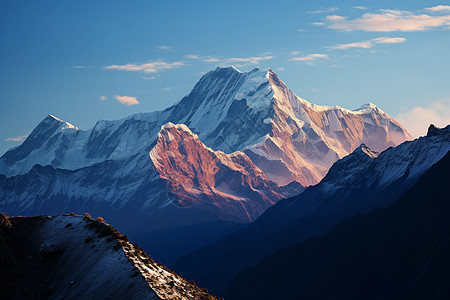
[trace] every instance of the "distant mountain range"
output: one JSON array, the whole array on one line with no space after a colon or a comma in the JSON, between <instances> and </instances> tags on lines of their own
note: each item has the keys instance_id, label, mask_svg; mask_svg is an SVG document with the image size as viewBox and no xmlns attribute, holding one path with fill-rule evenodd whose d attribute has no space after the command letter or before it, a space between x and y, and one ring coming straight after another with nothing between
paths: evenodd
<instances>
[{"instance_id":1,"label":"distant mountain range","mask_svg":"<svg viewBox=\"0 0 450 300\"><path fill-rule=\"evenodd\" d=\"M5 153L0 160L0 210L10 215L59 214L73 212L102 216L137 239L145 248L150 247L155 256L169 261L211 242L242 225L255 220L268 208L281 199L300 193L306 186L318 183L325 175L335 161L347 155L363 143L378 152L412 138L397 122L373 104L367 104L354 111L337 107L317 106L295 95L272 70L255 69L245 73L232 68L219 68L204 75L194 87L189 95L176 104L163 111L139 114L115 121L100 121L91 129L84 131L51 115L45 118L21 145ZM177 241L167 236L181 237Z\"/></svg>"},{"instance_id":2,"label":"distant mountain range","mask_svg":"<svg viewBox=\"0 0 450 300\"><path fill-rule=\"evenodd\" d=\"M280 248L287 247L303 242L307 238L323 235L340 222L358 214L367 213L377 208L387 207L393 203L417 182L420 177L450 151L450 125L442 129L430 126L427 136L407 142L379 153L373 151L363 144L349 155L336 162L322 181L318 184L308 188L298 196L282 200L270 208L260 217L246 228L231 234L212 244L196 251L180 259L174 266L178 271L213 291L218 295L222 295L239 272L246 268L254 266ZM449 172L443 174L443 180L448 182ZM234 287L233 295L237 295ZM435 192L430 190L430 195ZM446 199L450 200L446 194Z\"/></svg>"}]
</instances>

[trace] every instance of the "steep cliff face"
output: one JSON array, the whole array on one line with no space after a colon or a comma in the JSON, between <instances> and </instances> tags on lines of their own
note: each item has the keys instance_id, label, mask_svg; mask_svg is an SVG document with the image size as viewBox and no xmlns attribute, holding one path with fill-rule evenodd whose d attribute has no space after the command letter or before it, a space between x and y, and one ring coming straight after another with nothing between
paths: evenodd
<instances>
[{"instance_id":1,"label":"steep cliff face","mask_svg":"<svg viewBox=\"0 0 450 300\"><path fill-rule=\"evenodd\" d=\"M267 179L263 172L253 164L251 160L243 152L236 152L228 154L208 148L184 125L176 125L169 123L161 128L156 145L149 154L158 173L167 182L169 191L177 197L179 205L185 207L195 206L203 209L217 211L224 219L253 221L266 209L283 197L276 184Z\"/></svg>"}]
</instances>

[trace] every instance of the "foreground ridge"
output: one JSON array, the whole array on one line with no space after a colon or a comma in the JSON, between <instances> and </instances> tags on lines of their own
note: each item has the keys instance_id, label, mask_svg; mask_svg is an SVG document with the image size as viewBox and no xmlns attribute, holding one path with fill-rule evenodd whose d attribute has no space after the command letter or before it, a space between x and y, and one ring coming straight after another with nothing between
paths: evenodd
<instances>
[{"instance_id":1,"label":"foreground ridge","mask_svg":"<svg viewBox=\"0 0 450 300\"><path fill-rule=\"evenodd\" d=\"M119 298L146 299L216 299L205 290L200 288L153 260L136 244L130 243L127 236L124 236L101 218L94 220L86 213L84 217L73 214L58 216L19 217L17 218L7 217L2 213L0 217L0 250L3 271L0 275L1 296L10 298L38 296L50 299L73 298L98 298L102 299Z\"/></svg>"}]
</instances>

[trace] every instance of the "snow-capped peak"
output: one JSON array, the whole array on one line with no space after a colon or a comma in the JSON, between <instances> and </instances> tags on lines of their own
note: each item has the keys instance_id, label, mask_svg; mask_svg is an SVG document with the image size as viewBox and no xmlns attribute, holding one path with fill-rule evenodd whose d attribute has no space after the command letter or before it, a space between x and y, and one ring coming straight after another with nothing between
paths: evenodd
<instances>
[{"instance_id":1,"label":"snow-capped peak","mask_svg":"<svg viewBox=\"0 0 450 300\"><path fill-rule=\"evenodd\" d=\"M254 163L269 174L277 171L268 177L283 185L295 180L306 186L317 183L326 173L331 165L338 159L350 153L363 142L378 152L411 138L407 132L393 119L372 104L363 105L359 110L353 111L334 106L316 105L295 95L276 74L273 70L256 68L248 72L243 72L232 66L227 68L217 68L202 76L189 94L176 104L161 112L145 113L138 114L116 121L99 121L91 130L78 132L76 127L50 115L47 126L37 126L46 133L38 137L31 147L19 147L4 157L4 165L0 160L0 171L8 176L29 171L34 164L48 165L50 163L61 168L75 169L110 159L114 160L148 152L156 140L161 127L180 126L166 123L184 124L188 127L178 129L197 134L200 141L208 147L230 153L251 148ZM52 139L53 133L64 133ZM277 167L271 166L276 163Z\"/></svg>"},{"instance_id":2,"label":"snow-capped peak","mask_svg":"<svg viewBox=\"0 0 450 300\"><path fill-rule=\"evenodd\" d=\"M60 123L62 123L60 129L63 130L70 129L79 130L78 127L75 126L70 123L64 121L51 114L50 114L43 120L45 121L47 120L52 121L56 121Z\"/></svg>"},{"instance_id":3,"label":"snow-capped peak","mask_svg":"<svg viewBox=\"0 0 450 300\"><path fill-rule=\"evenodd\" d=\"M240 73L244 73L238 69L233 65L231 65L230 68ZM218 69L220 68L219 66Z\"/></svg>"},{"instance_id":4,"label":"snow-capped peak","mask_svg":"<svg viewBox=\"0 0 450 300\"><path fill-rule=\"evenodd\" d=\"M226 154L221 151L215 151L207 147L198 139L197 135L193 134L186 125L168 123L163 125L158 135L158 139L156 144L149 154L155 168L163 180L167 181L172 193L178 198L176 204L184 207L194 204L198 206L204 205L206 209L215 209L221 206L220 215L227 211L226 219L236 219L240 221L251 221L261 214L264 210L282 197L276 185L267 179L263 172L255 166L248 156L241 152L235 152L231 154ZM246 201L246 195L252 195L252 201Z\"/></svg>"},{"instance_id":5,"label":"snow-capped peak","mask_svg":"<svg viewBox=\"0 0 450 300\"><path fill-rule=\"evenodd\" d=\"M365 104L364 104L360 107L359 108L354 110L355 111L368 110L372 110L379 109L376 105L370 102Z\"/></svg>"},{"instance_id":6,"label":"snow-capped peak","mask_svg":"<svg viewBox=\"0 0 450 300\"><path fill-rule=\"evenodd\" d=\"M51 114L50 114L47 116L61 122L65 122L64 121L58 118Z\"/></svg>"},{"instance_id":7,"label":"snow-capped peak","mask_svg":"<svg viewBox=\"0 0 450 300\"><path fill-rule=\"evenodd\" d=\"M161 126L161 129L164 130L168 130L172 128L176 128L175 129L184 131L192 135L193 135L192 131L184 124L175 124L171 122L169 122Z\"/></svg>"}]
</instances>

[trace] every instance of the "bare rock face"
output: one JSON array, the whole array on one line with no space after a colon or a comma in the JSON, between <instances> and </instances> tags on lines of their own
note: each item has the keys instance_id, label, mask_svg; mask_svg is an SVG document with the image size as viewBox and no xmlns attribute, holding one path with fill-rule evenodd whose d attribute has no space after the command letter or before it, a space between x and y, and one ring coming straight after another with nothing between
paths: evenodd
<instances>
[{"instance_id":1,"label":"bare rock face","mask_svg":"<svg viewBox=\"0 0 450 300\"><path fill-rule=\"evenodd\" d=\"M0 257L1 261L0 284L0 298L5 299L31 298L60 299L80 299L85 298L112 299L216 299L205 291L153 260L136 245L128 242L128 238L101 220L94 220L87 216L68 215L51 217L49 216L9 218L2 214L0 218Z\"/></svg>"},{"instance_id":2,"label":"bare rock face","mask_svg":"<svg viewBox=\"0 0 450 300\"><path fill-rule=\"evenodd\" d=\"M269 180L259 168L255 166L246 154L239 152L228 154L208 148L184 125L176 125L169 123L161 128L156 145L149 154L158 173L167 183L169 191L175 195L180 206L187 207L193 206L207 210L217 211L224 219L253 221L266 209L283 197L277 185Z\"/></svg>"}]
</instances>

